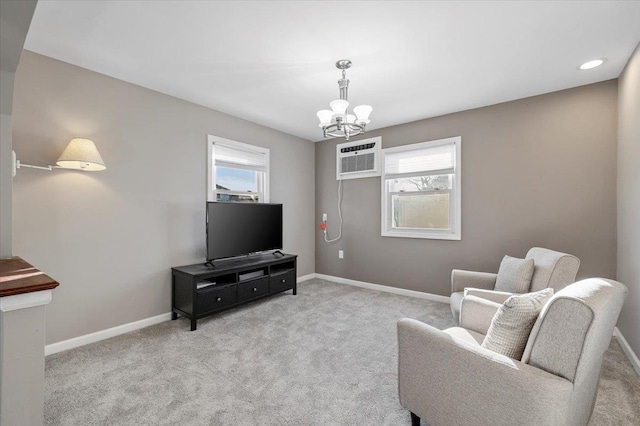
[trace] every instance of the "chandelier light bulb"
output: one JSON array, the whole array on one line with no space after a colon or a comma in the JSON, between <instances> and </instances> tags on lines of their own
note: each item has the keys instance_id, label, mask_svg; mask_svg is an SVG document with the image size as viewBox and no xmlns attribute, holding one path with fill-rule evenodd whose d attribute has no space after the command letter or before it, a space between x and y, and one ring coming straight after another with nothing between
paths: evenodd
<instances>
[{"instance_id":1,"label":"chandelier light bulb","mask_svg":"<svg viewBox=\"0 0 640 426\"><path fill-rule=\"evenodd\" d=\"M359 105L354 108L354 110L353 110L357 117L357 122L360 123L368 124L370 122L369 117L369 116L372 111L372 107L368 105Z\"/></svg>"},{"instance_id":2,"label":"chandelier light bulb","mask_svg":"<svg viewBox=\"0 0 640 426\"><path fill-rule=\"evenodd\" d=\"M321 110L317 112L317 116L320 122L319 127L323 127L327 126L331 123L333 115L334 114L332 110Z\"/></svg>"},{"instance_id":3,"label":"chandelier light bulb","mask_svg":"<svg viewBox=\"0 0 640 426\"><path fill-rule=\"evenodd\" d=\"M347 123L354 123L356 119L356 116L351 114L348 114L347 117Z\"/></svg>"},{"instance_id":4,"label":"chandelier light bulb","mask_svg":"<svg viewBox=\"0 0 640 426\"><path fill-rule=\"evenodd\" d=\"M349 102L345 100L339 99L340 100L335 100L330 103L330 106L333 111L334 116L344 116L344 115L349 104Z\"/></svg>"}]
</instances>

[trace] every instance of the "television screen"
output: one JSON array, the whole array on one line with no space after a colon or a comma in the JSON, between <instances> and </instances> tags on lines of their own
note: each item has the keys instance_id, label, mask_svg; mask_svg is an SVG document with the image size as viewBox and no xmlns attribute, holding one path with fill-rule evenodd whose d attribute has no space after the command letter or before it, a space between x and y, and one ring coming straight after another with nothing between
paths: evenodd
<instances>
[{"instance_id":1,"label":"television screen","mask_svg":"<svg viewBox=\"0 0 640 426\"><path fill-rule=\"evenodd\" d=\"M225 202L207 202L207 260L238 256L256 252L277 249L282 249L282 204L248 203Z\"/></svg>"}]
</instances>

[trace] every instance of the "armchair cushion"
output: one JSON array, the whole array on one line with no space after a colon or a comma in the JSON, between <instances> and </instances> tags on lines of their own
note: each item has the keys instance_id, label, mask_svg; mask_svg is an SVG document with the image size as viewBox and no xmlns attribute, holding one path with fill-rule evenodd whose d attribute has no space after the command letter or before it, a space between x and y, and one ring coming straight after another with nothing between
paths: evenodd
<instances>
[{"instance_id":1,"label":"armchair cushion","mask_svg":"<svg viewBox=\"0 0 640 426\"><path fill-rule=\"evenodd\" d=\"M534 270L534 259L519 259L508 256L504 256L498 272L494 290L515 293L525 293L529 291Z\"/></svg>"},{"instance_id":2,"label":"armchair cushion","mask_svg":"<svg viewBox=\"0 0 640 426\"><path fill-rule=\"evenodd\" d=\"M545 304L553 296L553 289L548 288L538 292L512 296L499 308L492 321L484 341L482 347L517 360L521 359L532 329Z\"/></svg>"},{"instance_id":3,"label":"armchair cushion","mask_svg":"<svg viewBox=\"0 0 640 426\"><path fill-rule=\"evenodd\" d=\"M451 327L442 331L456 339L470 343L475 346L480 346L485 338L485 335L477 332L460 327Z\"/></svg>"},{"instance_id":4,"label":"armchair cushion","mask_svg":"<svg viewBox=\"0 0 640 426\"><path fill-rule=\"evenodd\" d=\"M493 273L478 272L454 269L451 276L452 286L452 292L462 292L465 288L469 287L493 290L496 284L497 274Z\"/></svg>"},{"instance_id":5,"label":"armchair cushion","mask_svg":"<svg viewBox=\"0 0 640 426\"><path fill-rule=\"evenodd\" d=\"M463 296L475 296L501 304L503 304L507 299L514 294L510 292L506 292L473 288L466 288Z\"/></svg>"}]
</instances>

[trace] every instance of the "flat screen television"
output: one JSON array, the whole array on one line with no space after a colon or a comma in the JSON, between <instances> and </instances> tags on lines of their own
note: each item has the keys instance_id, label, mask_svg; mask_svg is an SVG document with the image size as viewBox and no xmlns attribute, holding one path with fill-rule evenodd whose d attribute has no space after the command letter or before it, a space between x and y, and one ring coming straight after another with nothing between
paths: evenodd
<instances>
[{"instance_id":1,"label":"flat screen television","mask_svg":"<svg viewBox=\"0 0 640 426\"><path fill-rule=\"evenodd\" d=\"M207 261L238 256L258 252L283 249L282 236L283 223L282 204L249 203L231 202L207 202Z\"/></svg>"}]
</instances>

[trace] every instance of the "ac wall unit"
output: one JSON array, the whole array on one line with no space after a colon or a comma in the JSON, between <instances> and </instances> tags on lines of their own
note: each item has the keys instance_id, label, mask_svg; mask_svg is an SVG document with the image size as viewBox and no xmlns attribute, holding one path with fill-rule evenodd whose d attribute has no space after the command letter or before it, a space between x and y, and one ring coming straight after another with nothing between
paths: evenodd
<instances>
[{"instance_id":1,"label":"ac wall unit","mask_svg":"<svg viewBox=\"0 0 640 426\"><path fill-rule=\"evenodd\" d=\"M336 158L336 180L374 177L381 175L381 168L379 163L381 156L381 137L376 137L372 138L348 142L337 145Z\"/></svg>"}]
</instances>

